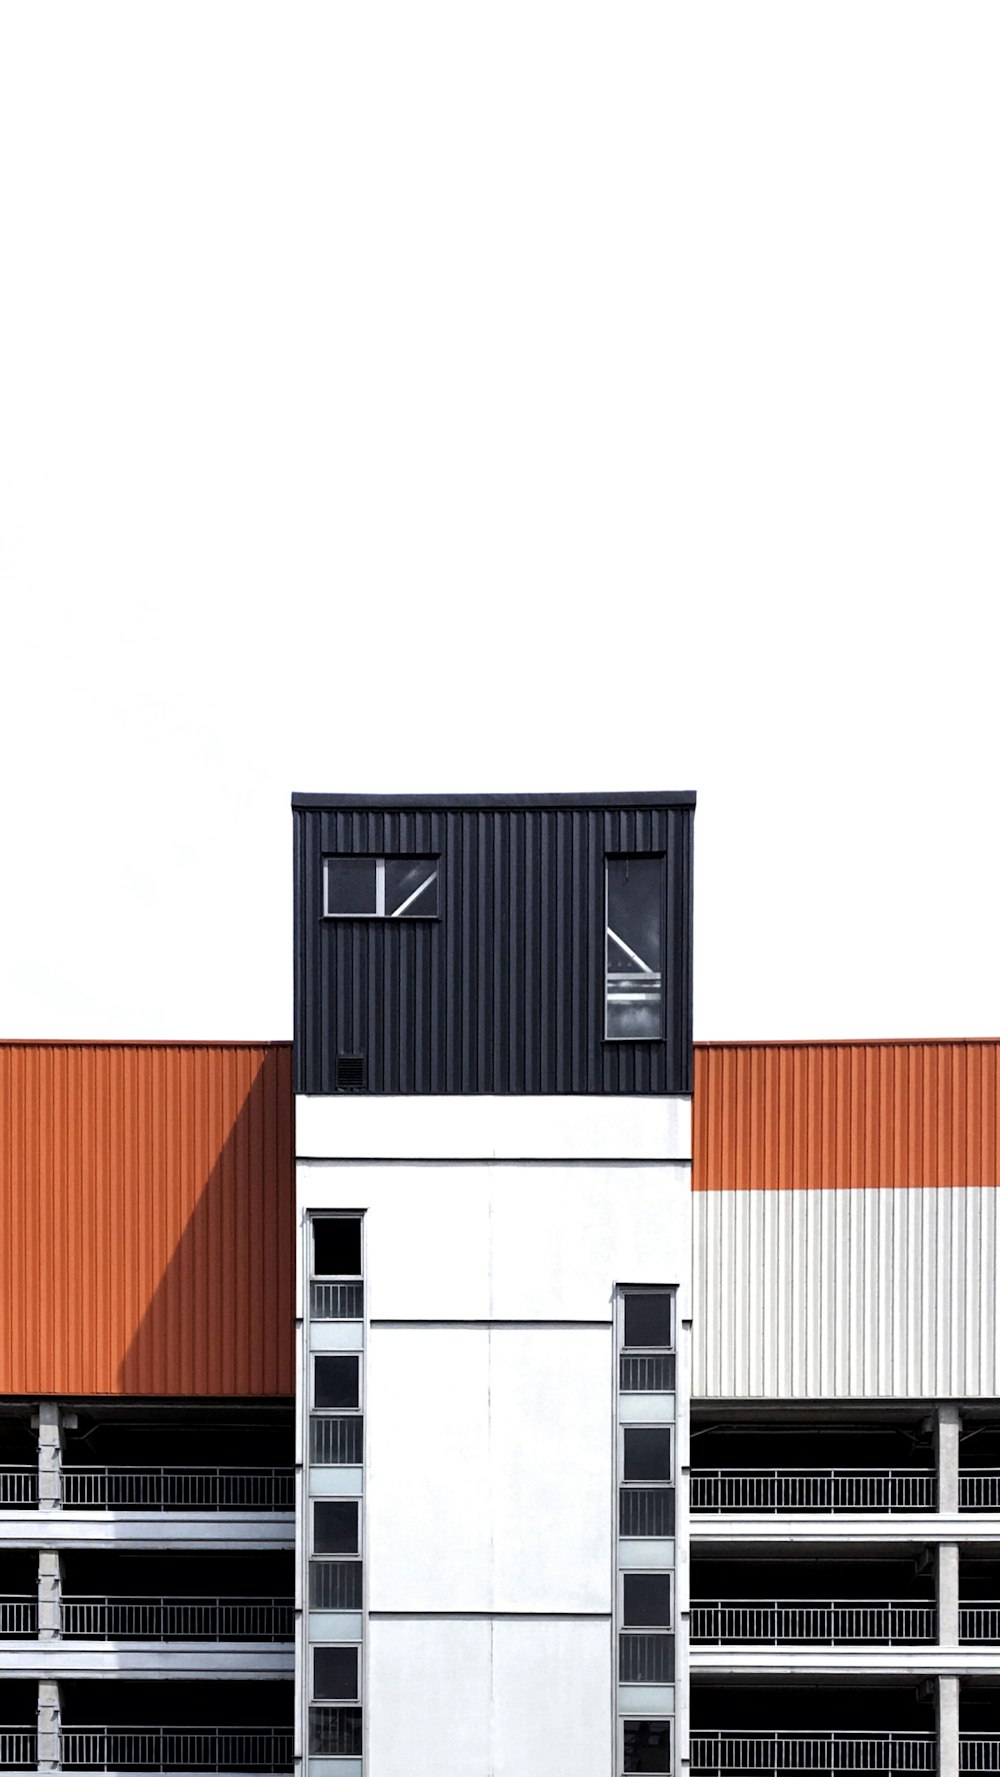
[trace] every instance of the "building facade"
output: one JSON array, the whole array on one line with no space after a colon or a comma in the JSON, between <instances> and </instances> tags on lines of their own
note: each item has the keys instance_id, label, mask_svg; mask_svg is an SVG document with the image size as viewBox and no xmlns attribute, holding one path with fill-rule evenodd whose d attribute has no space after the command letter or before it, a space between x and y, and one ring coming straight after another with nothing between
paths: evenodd
<instances>
[{"instance_id":1,"label":"building facade","mask_svg":"<svg viewBox=\"0 0 1000 1777\"><path fill-rule=\"evenodd\" d=\"M0 1044L0 1771L301 1773L301 1777L625 1777L633 1771L774 1777L792 1771L1000 1772L1000 1392L997 1372L1000 1043L691 1044L691 796L295 799L294 1044Z\"/></svg>"},{"instance_id":2,"label":"building facade","mask_svg":"<svg viewBox=\"0 0 1000 1777\"><path fill-rule=\"evenodd\" d=\"M690 873L692 796L387 800L296 797L296 1164L299 1225L299 1589L300 1741L310 1777L469 1777L674 1770L686 1733L686 1453L690 1310Z\"/></svg>"}]
</instances>

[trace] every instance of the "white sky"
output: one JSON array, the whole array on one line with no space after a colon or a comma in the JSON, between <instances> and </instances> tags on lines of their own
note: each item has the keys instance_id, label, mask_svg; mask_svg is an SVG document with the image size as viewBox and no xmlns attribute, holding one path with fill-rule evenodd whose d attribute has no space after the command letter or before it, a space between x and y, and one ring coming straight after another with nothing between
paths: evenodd
<instances>
[{"instance_id":1,"label":"white sky","mask_svg":"<svg viewBox=\"0 0 1000 1777\"><path fill-rule=\"evenodd\" d=\"M698 1037L988 1035L1000 1032L997 674L1000 457L1000 9L993 0L514 3L20 3L0 9L0 1033L15 1036L279 1037L291 1035L290 791L696 788L696 1032Z\"/></svg>"}]
</instances>

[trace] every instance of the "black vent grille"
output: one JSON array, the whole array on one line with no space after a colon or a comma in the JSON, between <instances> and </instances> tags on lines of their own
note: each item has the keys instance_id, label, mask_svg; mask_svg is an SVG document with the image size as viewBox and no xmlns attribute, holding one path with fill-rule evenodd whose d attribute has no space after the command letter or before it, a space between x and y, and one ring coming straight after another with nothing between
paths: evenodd
<instances>
[{"instance_id":1,"label":"black vent grille","mask_svg":"<svg viewBox=\"0 0 1000 1777\"><path fill-rule=\"evenodd\" d=\"M336 1091L363 1091L365 1083L365 1064L363 1055L339 1055L336 1060Z\"/></svg>"}]
</instances>

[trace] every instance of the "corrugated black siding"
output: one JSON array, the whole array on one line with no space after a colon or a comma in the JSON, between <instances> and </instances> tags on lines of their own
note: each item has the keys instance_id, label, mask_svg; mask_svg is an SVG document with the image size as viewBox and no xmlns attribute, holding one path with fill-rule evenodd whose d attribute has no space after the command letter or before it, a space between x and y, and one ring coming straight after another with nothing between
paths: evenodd
<instances>
[{"instance_id":1,"label":"corrugated black siding","mask_svg":"<svg viewBox=\"0 0 1000 1777\"><path fill-rule=\"evenodd\" d=\"M337 1053L366 1056L366 1091L377 1093L689 1093L692 1086L691 898L693 801L687 797L675 806L502 806L307 806L295 799L295 1022L296 1090L314 1095L334 1091ZM667 942L665 956L665 1041L604 1043L604 859L613 852L663 852L667 862ZM439 920L323 920L322 859L326 853L374 854L426 854L441 857Z\"/></svg>"}]
</instances>

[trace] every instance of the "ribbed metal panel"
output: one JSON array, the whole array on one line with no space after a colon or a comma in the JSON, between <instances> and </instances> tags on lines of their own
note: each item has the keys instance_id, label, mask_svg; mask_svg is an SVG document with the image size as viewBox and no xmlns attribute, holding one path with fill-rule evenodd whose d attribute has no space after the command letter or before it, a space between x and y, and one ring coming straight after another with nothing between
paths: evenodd
<instances>
[{"instance_id":1,"label":"ribbed metal panel","mask_svg":"<svg viewBox=\"0 0 1000 1777\"><path fill-rule=\"evenodd\" d=\"M1000 1175L1000 1041L699 1045L695 1055L694 1136L694 1190L997 1185Z\"/></svg>"},{"instance_id":2,"label":"ribbed metal panel","mask_svg":"<svg viewBox=\"0 0 1000 1777\"><path fill-rule=\"evenodd\" d=\"M996 1344L998 1324L997 1231L1000 1176L1000 1042L698 1046L695 1062L694 1134L695 1252L694 1394L719 1397L984 1397L1000 1392Z\"/></svg>"},{"instance_id":3,"label":"ribbed metal panel","mask_svg":"<svg viewBox=\"0 0 1000 1777\"><path fill-rule=\"evenodd\" d=\"M278 1396L293 1393L293 1235L294 1195L290 1045L0 1044L0 1393L31 1395Z\"/></svg>"},{"instance_id":4,"label":"ribbed metal panel","mask_svg":"<svg viewBox=\"0 0 1000 1777\"><path fill-rule=\"evenodd\" d=\"M695 1254L694 1395L706 1397L809 1398L981 1398L1000 1394L997 1336L1000 1314L997 1262L1000 1194L995 1187L971 1187L700 1192L694 1198Z\"/></svg>"},{"instance_id":5,"label":"ribbed metal panel","mask_svg":"<svg viewBox=\"0 0 1000 1777\"><path fill-rule=\"evenodd\" d=\"M693 797L635 799L635 803L581 799L485 799L483 803L340 804L337 798L295 798L296 915L296 1090L327 1094L335 1088L337 1053L365 1055L367 1091L379 1093L685 1093L691 1090L691 851ZM604 860L608 853L663 853L666 859L665 1042L604 1043ZM442 860L439 920L323 920L322 856L352 852L363 855L435 855Z\"/></svg>"}]
</instances>

